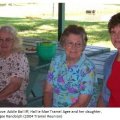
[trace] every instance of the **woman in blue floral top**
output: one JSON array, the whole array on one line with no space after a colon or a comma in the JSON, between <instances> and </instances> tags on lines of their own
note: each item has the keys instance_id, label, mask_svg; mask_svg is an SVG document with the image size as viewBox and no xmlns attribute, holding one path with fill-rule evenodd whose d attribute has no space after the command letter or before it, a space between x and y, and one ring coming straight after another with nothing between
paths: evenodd
<instances>
[{"instance_id":1,"label":"woman in blue floral top","mask_svg":"<svg viewBox=\"0 0 120 120\"><path fill-rule=\"evenodd\" d=\"M44 101L44 106L47 107L84 107L89 106L91 97L93 95L94 83L96 82L95 67L94 65L83 53L84 50L87 42L87 35L83 27L78 26L74 25L69 25L64 31L61 37L60 42L61 45L65 51L65 54L64 54L57 56L52 60L48 74L48 76L47 81L45 86Z\"/></svg>"}]
</instances>

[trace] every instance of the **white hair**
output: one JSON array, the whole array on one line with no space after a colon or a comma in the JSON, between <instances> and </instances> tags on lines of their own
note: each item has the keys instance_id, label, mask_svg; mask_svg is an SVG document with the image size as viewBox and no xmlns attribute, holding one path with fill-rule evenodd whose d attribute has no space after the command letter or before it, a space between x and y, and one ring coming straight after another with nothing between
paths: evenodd
<instances>
[{"instance_id":1,"label":"white hair","mask_svg":"<svg viewBox=\"0 0 120 120\"><path fill-rule=\"evenodd\" d=\"M13 43L14 41L13 46L12 50L15 51L23 51L22 47L20 43L21 40L18 36L17 31L13 26L7 25L2 26L0 28L0 32L7 32L12 35L13 39Z\"/></svg>"}]
</instances>

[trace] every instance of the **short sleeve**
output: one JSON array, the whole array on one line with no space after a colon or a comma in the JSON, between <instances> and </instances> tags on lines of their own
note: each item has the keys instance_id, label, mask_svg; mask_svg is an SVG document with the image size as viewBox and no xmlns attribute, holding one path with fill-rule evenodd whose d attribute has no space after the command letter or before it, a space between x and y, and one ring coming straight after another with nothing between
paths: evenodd
<instances>
[{"instance_id":1,"label":"short sleeve","mask_svg":"<svg viewBox=\"0 0 120 120\"><path fill-rule=\"evenodd\" d=\"M52 86L53 85L53 81L54 83L55 81L58 76L59 71L60 67L60 66L62 62L61 56L56 56L56 57L52 59L48 73L47 78L48 84L49 82Z\"/></svg>"},{"instance_id":2,"label":"short sleeve","mask_svg":"<svg viewBox=\"0 0 120 120\"><path fill-rule=\"evenodd\" d=\"M86 68L89 70L84 71L85 74L80 83L80 94L85 94L92 95L93 93L93 88L94 84L96 81L95 72L95 68L93 67L91 68ZM87 71L87 72L86 73L86 71Z\"/></svg>"},{"instance_id":3,"label":"short sleeve","mask_svg":"<svg viewBox=\"0 0 120 120\"><path fill-rule=\"evenodd\" d=\"M47 78L48 83L53 84L54 70L55 72L54 67L54 62L53 59L50 65L48 73Z\"/></svg>"}]
</instances>

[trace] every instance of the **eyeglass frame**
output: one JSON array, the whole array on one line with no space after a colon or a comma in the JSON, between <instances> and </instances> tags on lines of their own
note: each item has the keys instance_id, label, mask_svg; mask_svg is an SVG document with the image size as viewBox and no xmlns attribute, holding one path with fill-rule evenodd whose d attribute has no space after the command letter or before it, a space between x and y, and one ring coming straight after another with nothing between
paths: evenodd
<instances>
[{"instance_id":1,"label":"eyeglass frame","mask_svg":"<svg viewBox=\"0 0 120 120\"><path fill-rule=\"evenodd\" d=\"M4 39L0 38L0 44L3 42L9 43L15 39L9 38Z\"/></svg>"},{"instance_id":2,"label":"eyeglass frame","mask_svg":"<svg viewBox=\"0 0 120 120\"><path fill-rule=\"evenodd\" d=\"M83 48L85 45L78 42L74 43L69 41L65 41L65 45L68 47L72 48L73 46L77 48Z\"/></svg>"}]
</instances>

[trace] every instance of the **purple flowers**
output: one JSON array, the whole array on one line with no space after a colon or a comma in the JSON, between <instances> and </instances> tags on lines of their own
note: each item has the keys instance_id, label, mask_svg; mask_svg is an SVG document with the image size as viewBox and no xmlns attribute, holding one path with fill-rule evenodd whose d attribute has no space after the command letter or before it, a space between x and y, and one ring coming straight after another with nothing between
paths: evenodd
<instances>
[{"instance_id":1,"label":"purple flowers","mask_svg":"<svg viewBox=\"0 0 120 120\"><path fill-rule=\"evenodd\" d=\"M51 81L53 78L53 73L51 72L48 73L48 77Z\"/></svg>"},{"instance_id":2,"label":"purple flowers","mask_svg":"<svg viewBox=\"0 0 120 120\"><path fill-rule=\"evenodd\" d=\"M74 88L68 87L68 91L71 93L76 93L78 91Z\"/></svg>"},{"instance_id":3,"label":"purple flowers","mask_svg":"<svg viewBox=\"0 0 120 120\"><path fill-rule=\"evenodd\" d=\"M82 82L80 85L80 89L83 90L85 89L85 86Z\"/></svg>"},{"instance_id":4,"label":"purple flowers","mask_svg":"<svg viewBox=\"0 0 120 120\"><path fill-rule=\"evenodd\" d=\"M58 94L60 93L60 90L57 88L55 88L54 91L57 95Z\"/></svg>"},{"instance_id":5,"label":"purple flowers","mask_svg":"<svg viewBox=\"0 0 120 120\"><path fill-rule=\"evenodd\" d=\"M64 81L63 76L58 76L58 82L65 84L64 83Z\"/></svg>"}]
</instances>

